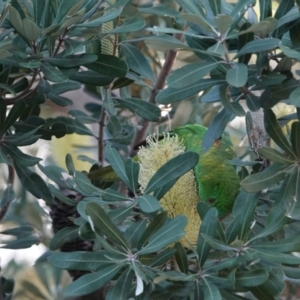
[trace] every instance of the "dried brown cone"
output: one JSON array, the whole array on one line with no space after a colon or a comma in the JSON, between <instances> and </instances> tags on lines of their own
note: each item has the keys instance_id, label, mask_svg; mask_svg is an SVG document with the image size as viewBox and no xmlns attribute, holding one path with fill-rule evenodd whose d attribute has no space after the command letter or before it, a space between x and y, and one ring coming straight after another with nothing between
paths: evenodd
<instances>
[{"instance_id":1,"label":"dried brown cone","mask_svg":"<svg viewBox=\"0 0 300 300\"><path fill-rule=\"evenodd\" d=\"M80 217L77 211L76 206L70 206L60 201L59 199L55 198L54 203L51 207L50 216L52 220L52 225L54 233L56 233L60 230L64 228L69 227L74 225L72 219ZM84 240L80 238L77 238L72 241L66 243L59 249L63 252L86 251L93 251L93 243L89 241ZM73 200L77 200L78 202L82 200L82 196L78 193L74 191L68 190L61 191L68 197ZM74 270L68 270L71 277L75 280L84 275L90 272L87 271Z\"/></svg>"}]
</instances>

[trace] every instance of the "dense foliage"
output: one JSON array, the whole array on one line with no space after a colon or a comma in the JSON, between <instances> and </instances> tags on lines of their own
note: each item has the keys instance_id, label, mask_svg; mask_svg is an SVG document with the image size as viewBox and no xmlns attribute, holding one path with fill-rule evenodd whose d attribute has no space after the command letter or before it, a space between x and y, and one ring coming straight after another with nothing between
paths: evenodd
<instances>
[{"instance_id":1,"label":"dense foliage","mask_svg":"<svg viewBox=\"0 0 300 300\"><path fill-rule=\"evenodd\" d=\"M51 251L45 257L53 266L70 271L74 281L64 289L59 297L70 298L89 294L101 290L98 299L229 299L274 299L284 291L286 278L299 279L300 249L299 225L300 215L300 114L299 62L300 58L300 24L299 1L282 0L274 14L271 0L239 0L235 5L222 0L184 0L164 1L158 6L134 6L130 0L107 1L87 0L40 0L24 1L0 1L1 16L0 21L0 164L8 169L6 187L1 193L0 216L3 223L0 236L12 236L3 248L22 249L44 241ZM161 116L161 109L169 107L171 119L178 115L183 100L201 110L200 116L187 120L204 123L204 112L215 112L203 142L203 148L208 150L235 117L243 117L246 123L249 146L231 163L237 166L241 180L241 188L230 216L220 220L216 209L200 201L196 207L202 221L196 245L186 248L179 242L183 237L188 218L183 215L170 219L162 209L159 201L175 182L198 162L192 153L180 154L155 173L142 193L138 185L139 163L134 157L136 147L156 125L161 130L165 129L166 119ZM21 147L35 144L39 140L47 141L74 133L92 136L97 142L98 161L81 156L93 166L84 172L75 169L71 155L66 156L66 169L43 162L40 158L26 154ZM51 212L54 235L48 245L33 226L13 212L5 214L20 195L15 194L15 174L23 187L37 199L43 199ZM73 103L64 93L82 88L83 85L97 96L99 102L85 103L85 110L70 109L68 115L45 118L40 108L49 102L64 108ZM178 50L193 55L193 61L170 73ZM14 281L2 277L2 299L10 299ZM279 103L290 104L293 112L277 118L272 109ZM140 88L140 99L132 95L132 84ZM165 52L163 65L159 58Z\"/></svg>"}]
</instances>

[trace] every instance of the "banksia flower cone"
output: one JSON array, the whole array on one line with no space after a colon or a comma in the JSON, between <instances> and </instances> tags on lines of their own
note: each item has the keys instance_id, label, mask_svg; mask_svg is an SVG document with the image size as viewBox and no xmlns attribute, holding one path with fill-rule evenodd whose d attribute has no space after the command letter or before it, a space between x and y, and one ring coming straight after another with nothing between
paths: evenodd
<instances>
[{"instance_id":1,"label":"banksia flower cone","mask_svg":"<svg viewBox=\"0 0 300 300\"><path fill-rule=\"evenodd\" d=\"M188 219L188 223L185 229L185 237L180 241L186 248L196 244L199 232L201 221L197 211L197 204L199 200L193 169L181 176L175 184L163 197L160 201L160 203L164 210L167 211L169 217L172 218L178 215L186 215ZM146 141L148 146L140 149L138 153L140 164L139 182L142 191L145 189L148 183L151 178L161 166L174 157L185 151L185 147L179 140L177 136L171 136L167 133L163 140L159 141L154 137L148 137Z\"/></svg>"}]
</instances>

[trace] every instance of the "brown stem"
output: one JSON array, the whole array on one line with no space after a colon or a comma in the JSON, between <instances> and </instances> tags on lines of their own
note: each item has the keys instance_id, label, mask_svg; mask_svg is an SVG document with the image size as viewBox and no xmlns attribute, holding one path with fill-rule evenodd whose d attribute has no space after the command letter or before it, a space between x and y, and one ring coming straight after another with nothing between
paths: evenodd
<instances>
[{"instance_id":1,"label":"brown stem","mask_svg":"<svg viewBox=\"0 0 300 300\"><path fill-rule=\"evenodd\" d=\"M8 187L13 185L15 176L14 168L12 166L8 165ZM10 205L9 201L5 206L0 208L0 222L3 219L6 214L9 207L9 203Z\"/></svg>"},{"instance_id":2,"label":"brown stem","mask_svg":"<svg viewBox=\"0 0 300 300\"><path fill-rule=\"evenodd\" d=\"M165 62L163 66L156 82L151 92L148 102L154 104L157 93L164 87L166 79L172 68L174 62L176 58L178 51L176 50L169 50L166 56ZM144 119L140 122L139 127L140 125L141 129L136 135L133 144L130 155L132 156L135 155L134 147L145 139L149 125L149 121ZM176 37L180 39L180 36Z\"/></svg>"},{"instance_id":3,"label":"brown stem","mask_svg":"<svg viewBox=\"0 0 300 300\"><path fill-rule=\"evenodd\" d=\"M53 57L55 57L58 53L61 46L64 40L66 35L69 31L70 29L67 27L64 31L64 32L60 37L59 35L59 40L56 48L52 56Z\"/></svg>"}]
</instances>

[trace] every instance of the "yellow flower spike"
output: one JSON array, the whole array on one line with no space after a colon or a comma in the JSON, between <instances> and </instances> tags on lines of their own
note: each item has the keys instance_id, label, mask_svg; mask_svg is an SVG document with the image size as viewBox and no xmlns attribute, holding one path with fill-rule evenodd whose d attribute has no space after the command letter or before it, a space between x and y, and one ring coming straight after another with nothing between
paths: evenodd
<instances>
[{"instance_id":1,"label":"yellow flower spike","mask_svg":"<svg viewBox=\"0 0 300 300\"><path fill-rule=\"evenodd\" d=\"M169 217L172 218L178 215L186 215L188 219L188 223L185 229L186 235L180 242L186 247L190 247L191 243L194 246L197 242L201 220L197 212L197 204L199 200L196 183L193 170L191 170L181 177L180 177L173 187L168 191L160 201L160 203L164 210L167 211ZM168 161L181 153L185 152L185 147L178 139L178 135L170 136L169 134L165 134L164 139L158 142L155 136L150 136L146 139L148 146L146 147L141 147L138 153L140 164L139 183L143 192L152 176L156 173L158 169Z\"/></svg>"}]
</instances>

